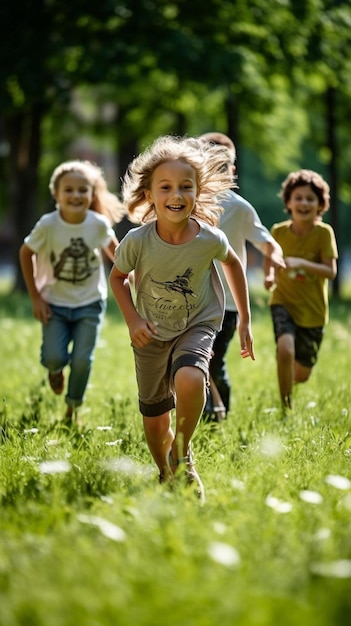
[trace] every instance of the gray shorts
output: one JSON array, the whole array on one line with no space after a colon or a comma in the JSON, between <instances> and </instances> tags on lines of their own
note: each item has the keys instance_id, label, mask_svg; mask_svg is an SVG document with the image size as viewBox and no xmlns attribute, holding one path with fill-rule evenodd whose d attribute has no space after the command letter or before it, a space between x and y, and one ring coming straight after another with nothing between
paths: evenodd
<instances>
[{"instance_id":1,"label":"gray shorts","mask_svg":"<svg viewBox=\"0 0 351 626\"><path fill-rule=\"evenodd\" d=\"M146 346L142 348L133 347L137 382L139 394L139 408L143 416L150 417L161 415L175 407L174 387L173 382L175 374L180 367L191 366L199 368L204 373L208 385L209 363L212 352L212 348L216 333L213 329L207 326L202 325L191 328L175 339L168 341L153 340Z\"/></svg>"},{"instance_id":2,"label":"gray shorts","mask_svg":"<svg viewBox=\"0 0 351 626\"><path fill-rule=\"evenodd\" d=\"M290 334L294 336L295 344L295 360L305 367L311 368L315 365L325 329L322 327L307 328L296 325L293 319L284 306L276 304L271 306L271 312L276 343L281 334Z\"/></svg>"}]
</instances>

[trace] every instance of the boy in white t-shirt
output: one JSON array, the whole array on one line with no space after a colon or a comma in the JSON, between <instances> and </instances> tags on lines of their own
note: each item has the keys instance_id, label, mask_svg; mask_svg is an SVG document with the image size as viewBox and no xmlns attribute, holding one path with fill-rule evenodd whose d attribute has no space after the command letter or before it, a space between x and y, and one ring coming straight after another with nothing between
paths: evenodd
<instances>
[{"instance_id":1,"label":"boy in white t-shirt","mask_svg":"<svg viewBox=\"0 0 351 626\"><path fill-rule=\"evenodd\" d=\"M219 197L219 203L224 210L220 218L220 227L227 236L230 244L234 249L240 259L245 271L247 266L247 256L246 241L250 242L257 249L276 267L285 267L281 248L272 235L262 223L254 207L246 200L231 189ZM216 261L216 265L223 282L225 291L226 303L222 327L216 337L213 347L213 354L210 365L211 386L203 416L206 421L220 421L225 419L230 406L231 383L226 364L226 355L238 323L238 314L236 306L221 266ZM236 149L233 142L227 135L217 132L210 132L200 136L200 138L213 144L226 147L228 151L228 167L232 174L234 182L235 172Z\"/></svg>"}]
</instances>

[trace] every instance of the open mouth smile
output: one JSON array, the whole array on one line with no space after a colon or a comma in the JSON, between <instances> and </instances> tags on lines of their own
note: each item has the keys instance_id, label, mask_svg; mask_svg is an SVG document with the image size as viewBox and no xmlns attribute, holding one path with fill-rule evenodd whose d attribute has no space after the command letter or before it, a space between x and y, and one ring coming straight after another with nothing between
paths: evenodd
<instances>
[{"instance_id":1,"label":"open mouth smile","mask_svg":"<svg viewBox=\"0 0 351 626\"><path fill-rule=\"evenodd\" d=\"M172 211L177 212L183 210L185 207L185 205L167 205L167 209Z\"/></svg>"}]
</instances>

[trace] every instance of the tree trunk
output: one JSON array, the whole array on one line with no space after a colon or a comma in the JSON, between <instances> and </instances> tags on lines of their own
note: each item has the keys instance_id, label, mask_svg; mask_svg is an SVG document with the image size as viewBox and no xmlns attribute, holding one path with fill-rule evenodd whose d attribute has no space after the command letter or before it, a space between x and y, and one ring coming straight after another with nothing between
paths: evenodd
<instances>
[{"instance_id":1,"label":"tree trunk","mask_svg":"<svg viewBox=\"0 0 351 626\"><path fill-rule=\"evenodd\" d=\"M327 145L330 151L331 157L329 165L329 173L330 193L331 199L330 204L331 226L333 227L337 241L339 238L339 216L338 197L339 193L338 182L338 150L336 134L337 127L336 116L336 92L334 88L328 87L326 94L326 121ZM332 283L332 289L333 295L340 296L340 276L338 272L336 277ZM339 255L339 266L341 260Z\"/></svg>"},{"instance_id":2,"label":"tree trunk","mask_svg":"<svg viewBox=\"0 0 351 626\"><path fill-rule=\"evenodd\" d=\"M225 107L227 122L227 134L233 142L235 146L237 155L240 157L240 143L239 120L239 115L237 99L233 93L229 92L225 103ZM236 162L236 174L239 175L240 161L239 158L239 162Z\"/></svg>"},{"instance_id":3,"label":"tree trunk","mask_svg":"<svg viewBox=\"0 0 351 626\"><path fill-rule=\"evenodd\" d=\"M117 164L118 168L118 179L121 184L128 167L131 162L139 153L137 137L127 136L122 130L125 126L124 117L129 111L128 107L119 106L116 121L117 152L118 152ZM121 222L115 225L116 236L120 241L130 229L131 227L135 227L135 224L129 221L128 217L124 217Z\"/></svg>"},{"instance_id":4,"label":"tree trunk","mask_svg":"<svg viewBox=\"0 0 351 626\"><path fill-rule=\"evenodd\" d=\"M38 171L41 143L41 123L43 115L43 107L39 104L35 104L29 111L21 112L5 117L5 131L10 147L10 200L11 212L15 235L13 250L13 261L15 268L15 282L14 289L22 291L26 289L20 269L18 254L19 249L23 242L24 237L30 232L37 218L37 203Z\"/></svg>"}]
</instances>

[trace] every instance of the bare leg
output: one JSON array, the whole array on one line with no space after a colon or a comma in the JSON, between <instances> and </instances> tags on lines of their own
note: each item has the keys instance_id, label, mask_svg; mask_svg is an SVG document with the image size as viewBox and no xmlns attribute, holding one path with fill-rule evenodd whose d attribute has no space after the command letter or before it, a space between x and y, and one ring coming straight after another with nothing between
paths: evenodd
<instances>
[{"instance_id":1,"label":"bare leg","mask_svg":"<svg viewBox=\"0 0 351 626\"><path fill-rule=\"evenodd\" d=\"M144 430L147 443L152 456L158 467L161 473L164 471L166 455L168 452L174 439L174 434L171 427L171 413L167 412L159 416L153 417L143 417Z\"/></svg>"},{"instance_id":2,"label":"bare leg","mask_svg":"<svg viewBox=\"0 0 351 626\"><path fill-rule=\"evenodd\" d=\"M301 383L306 382L309 378L311 374L312 370L313 369L305 366L304 366L297 362L295 362L295 383Z\"/></svg>"},{"instance_id":3,"label":"bare leg","mask_svg":"<svg viewBox=\"0 0 351 626\"><path fill-rule=\"evenodd\" d=\"M283 334L278 338L277 347L277 362L278 380L281 398L284 406L291 408L291 400L294 381L294 364L295 354L294 339L293 335L287 334Z\"/></svg>"},{"instance_id":4,"label":"bare leg","mask_svg":"<svg viewBox=\"0 0 351 626\"><path fill-rule=\"evenodd\" d=\"M211 375L209 379L210 381L210 394L211 392L213 410L215 417L215 421L219 422L226 419L226 409L223 402L222 398L216 385Z\"/></svg>"},{"instance_id":5,"label":"bare leg","mask_svg":"<svg viewBox=\"0 0 351 626\"><path fill-rule=\"evenodd\" d=\"M175 438L172 447L171 457L173 462L176 463L177 459L187 456L190 442L204 408L206 396L205 389L205 375L199 368L190 366L180 368L176 373L174 379L176 398L176 427Z\"/></svg>"}]
</instances>

